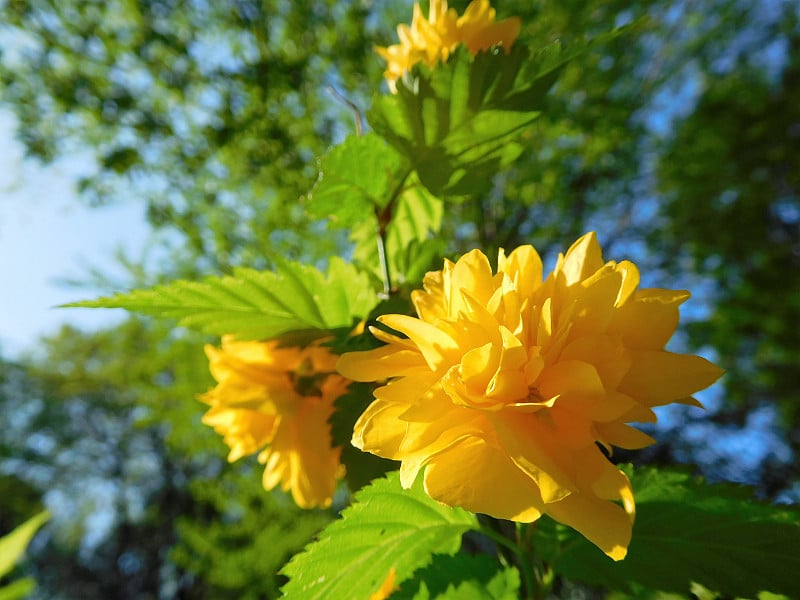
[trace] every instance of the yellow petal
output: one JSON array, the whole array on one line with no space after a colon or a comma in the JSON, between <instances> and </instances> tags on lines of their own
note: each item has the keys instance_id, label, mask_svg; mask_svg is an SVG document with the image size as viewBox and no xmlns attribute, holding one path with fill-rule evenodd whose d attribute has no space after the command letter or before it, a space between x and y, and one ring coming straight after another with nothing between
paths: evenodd
<instances>
[{"instance_id":1,"label":"yellow petal","mask_svg":"<svg viewBox=\"0 0 800 600\"><path fill-rule=\"evenodd\" d=\"M575 411L573 406L563 404L563 397L555 402L553 408L546 413L553 426L553 434L558 440L564 450L573 451L581 450L594 445L595 435L590 419L584 410Z\"/></svg>"},{"instance_id":2,"label":"yellow petal","mask_svg":"<svg viewBox=\"0 0 800 600\"><path fill-rule=\"evenodd\" d=\"M724 371L707 360L698 356L659 351L633 352L631 368L620 385L620 391L633 397L640 402L648 406L657 406L687 397L694 393L707 387L721 377Z\"/></svg>"},{"instance_id":3,"label":"yellow petal","mask_svg":"<svg viewBox=\"0 0 800 600\"><path fill-rule=\"evenodd\" d=\"M689 292L655 289L647 289L638 291L616 310L607 332L622 336L626 347L644 350L661 350L672 336L678 324L679 318L678 306L689 298Z\"/></svg>"},{"instance_id":4,"label":"yellow petal","mask_svg":"<svg viewBox=\"0 0 800 600\"><path fill-rule=\"evenodd\" d=\"M568 249L566 254L558 260L560 264L557 268L564 278L566 285L572 285L585 279L603 267L602 252L595 233L591 231L580 238Z\"/></svg>"},{"instance_id":5,"label":"yellow petal","mask_svg":"<svg viewBox=\"0 0 800 600\"><path fill-rule=\"evenodd\" d=\"M593 446L575 455L578 466L578 477L581 489L589 491L602 499L617 501L621 500L626 513L632 517L635 513L635 507L631 485L626 475L608 460L597 447Z\"/></svg>"},{"instance_id":6,"label":"yellow petal","mask_svg":"<svg viewBox=\"0 0 800 600\"><path fill-rule=\"evenodd\" d=\"M496 344L488 343L465 353L461 361L460 377L465 386L477 392L484 391L488 385L493 375L499 367L501 350Z\"/></svg>"},{"instance_id":7,"label":"yellow petal","mask_svg":"<svg viewBox=\"0 0 800 600\"><path fill-rule=\"evenodd\" d=\"M517 37L521 27L520 18L514 17L495 23L495 10L491 8L488 0L473 0L468 6L463 15L458 20L459 31L462 39L472 54L488 49L495 45L500 44L509 49Z\"/></svg>"},{"instance_id":8,"label":"yellow petal","mask_svg":"<svg viewBox=\"0 0 800 600\"><path fill-rule=\"evenodd\" d=\"M603 385L606 390L616 389L630 367L631 357L619 339L613 336L601 334L581 337L569 343L561 353L560 360L577 360L593 365L599 375Z\"/></svg>"},{"instance_id":9,"label":"yellow petal","mask_svg":"<svg viewBox=\"0 0 800 600\"><path fill-rule=\"evenodd\" d=\"M526 522L536 521L542 513L543 505L535 483L524 474L497 448L478 438L468 438L432 459L425 470L424 479L425 491L434 499L451 506L459 506L471 511L490 515L498 518Z\"/></svg>"},{"instance_id":10,"label":"yellow petal","mask_svg":"<svg viewBox=\"0 0 800 600\"><path fill-rule=\"evenodd\" d=\"M404 315L392 314L379 316L379 321L387 326L408 336L418 347L430 369L435 371L441 367L448 367L460 360L460 352L457 343L447 334L440 329L419 319Z\"/></svg>"},{"instance_id":11,"label":"yellow petal","mask_svg":"<svg viewBox=\"0 0 800 600\"><path fill-rule=\"evenodd\" d=\"M608 392L603 398L588 408L586 412L586 416L596 422L608 422L622 419L624 415L628 415L630 411L638 406L635 400L629 396L616 392Z\"/></svg>"},{"instance_id":12,"label":"yellow petal","mask_svg":"<svg viewBox=\"0 0 800 600\"><path fill-rule=\"evenodd\" d=\"M506 273L514 284L521 297L528 298L542 283L542 276L543 268L541 258L533 246L529 245L517 247L507 258L503 249L499 250L498 265L498 272Z\"/></svg>"},{"instance_id":13,"label":"yellow petal","mask_svg":"<svg viewBox=\"0 0 800 600\"><path fill-rule=\"evenodd\" d=\"M446 303L442 271L432 271L425 274L423 281L424 290L414 290L411 294L411 299L416 309L418 316L423 320L429 322L433 322L446 316Z\"/></svg>"},{"instance_id":14,"label":"yellow petal","mask_svg":"<svg viewBox=\"0 0 800 600\"><path fill-rule=\"evenodd\" d=\"M654 444L657 441L650 436L631 426L618 422L607 422L605 423L596 423L595 428L601 439L605 442L621 448L630 449L640 449Z\"/></svg>"},{"instance_id":15,"label":"yellow petal","mask_svg":"<svg viewBox=\"0 0 800 600\"><path fill-rule=\"evenodd\" d=\"M488 259L483 253L476 249L463 255L455 264L449 276L444 282L449 285L450 306L448 308L448 314L455 315L469 308L463 292L467 293L480 304L486 306L494 290L493 276Z\"/></svg>"},{"instance_id":16,"label":"yellow petal","mask_svg":"<svg viewBox=\"0 0 800 600\"><path fill-rule=\"evenodd\" d=\"M485 389L481 390L474 390L465 386L459 375L457 367L452 367L441 379L441 387L447 395L453 404L470 409L476 409L484 411L497 411L503 409L505 405L503 399L490 398L487 394Z\"/></svg>"},{"instance_id":17,"label":"yellow petal","mask_svg":"<svg viewBox=\"0 0 800 600\"><path fill-rule=\"evenodd\" d=\"M621 306L635 293L640 281L640 274L638 268L631 261L622 261L616 265L616 271L620 273L622 277L622 284L620 288L619 293L615 301L615 306Z\"/></svg>"},{"instance_id":18,"label":"yellow petal","mask_svg":"<svg viewBox=\"0 0 800 600\"><path fill-rule=\"evenodd\" d=\"M404 437L399 448L399 454L405 454L403 459L412 454L423 454L427 456L432 456L453 444L457 439L467 435L478 437L484 437L487 433L487 425L482 413L453 405L444 417L430 423L406 422Z\"/></svg>"},{"instance_id":19,"label":"yellow petal","mask_svg":"<svg viewBox=\"0 0 800 600\"><path fill-rule=\"evenodd\" d=\"M384 346L371 350L346 353L341 356L336 365L337 371L349 379L356 381L377 381L395 376L400 376L416 372L422 369L427 369L427 364L420 353L412 350L399 350L393 346Z\"/></svg>"},{"instance_id":20,"label":"yellow petal","mask_svg":"<svg viewBox=\"0 0 800 600\"><path fill-rule=\"evenodd\" d=\"M622 276L612 266L608 265L587 278L580 286L573 288L569 295L574 304L570 319L572 326L570 335L573 340L582 336L604 333L608 327L613 317L615 300L619 293L622 282Z\"/></svg>"},{"instance_id":21,"label":"yellow petal","mask_svg":"<svg viewBox=\"0 0 800 600\"><path fill-rule=\"evenodd\" d=\"M277 483L276 479L280 478L283 489L291 489L294 500L302 508L330 505L340 471L340 448L331 448L330 428L328 420L333 411L332 405L315 399L307 399L301 411L291 418L283 419L267 451L264 479L265 489L271 489Z\"/></svg>"},{"instance_id":22,"label":"yellow petal","mask_svg":"<svg viewBox=\"0 0 800 600\"><path fill-rule=\"evenodd\" d=\"M602 382L594 366L585 362L576 360L564 360L544 369L537 382L537 388L542 398L546 399L558 395L563 396L593 397L597 398L602 397L605 393Z\"/></svg>"},{"instance_id":23,"label":"yellow petal","mask_svg":"<svg viewBox=\"0 0 800 600\"><path fill-rule=\"evenodd\" d=\"M598 547L611 558L616 561L622 560L626 556L631 537L633 516L623 508L608 500L601 499L589 493L573 493L560 501L547 505L546 512L555 519L575 529Z\"/></svg>"},{"instance_id":24,"label":"yellow petal","mask_svg":"<svg viewBox=\"0 0 800 600\"><path fill-rule=\"evenodd\" d=\"M514 464L537 484L543 501L547 503L559 500L571 493L576 488L570 470L569 462L562 443L553 436L537 417L540 413L522 413L514 411L510 413L490 414L488 416L497 434L498 441Z\"/></svg>"},{"instance_id":25,"label":"yellow petal","mask_svg":"<svg viewBox=\"0 0 800 600\"><path fill-rule=\"evenodd\" d=\"M405 435L405 422L400 419L400 415L408 408L404 405L382 400L375 400L361 415L355 424L351 444L357 448L385 458L400 459L399 449Z\"/></svg>"}]
</instances>

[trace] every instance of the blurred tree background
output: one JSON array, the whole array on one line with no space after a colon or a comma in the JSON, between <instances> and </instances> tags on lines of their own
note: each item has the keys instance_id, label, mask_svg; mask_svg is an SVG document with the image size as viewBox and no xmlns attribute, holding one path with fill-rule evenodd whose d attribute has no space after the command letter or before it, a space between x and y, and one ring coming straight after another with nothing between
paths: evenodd
<instances>
[{"instance_id":1,"label":"blurred tree background","mask_svg":"<svg viewBox=\"0 0 800 600\"><path fill-rule=\"evenodd\" d=\"M722 386L703 398L709 410L685 409L663 413L656 447L619 459L691 463L708 476L752 484L768 499L797 502L800 495L800 364L800 11L795 0L497 1L498 14L522 17L521 43L542 45L557 38L566 44L633 22L631 29L570 64L548 98L548 106L528 138L526 152L513 169L496 175L489 192L448 205L447 253L533 243L550 258L588 229L597 230L609 259L631 258L641 265L645 285L692 289L678 343L711 356L729 371ZM30 156L46 163L77 148L93 151L95 172L78 183L89 204L144 202L151 227L163 233L159 264L129 264L129 289L169 279L227 272L234 266L269 267L275 255L314 261L349 252L347 236L308 216L304 202L316 176L315 158L354 129L352 111L328 92L329 85L364 110L382 84L382 64L372 46L395 43L394 25L410 21L410 2L233 0L220 2L9 0L2 5L0 99L19 119L18 135ZM299 511L282 492L264 493L255 461L227 465L222 441L199 421L204 408L195 398L211 386L200 337L153 321L131 319L110 330L89 334L67 327L47 338L36 357L0 361L0 488L3 492L0 535L46 504L56 516L36 540L24 569L38 579L40 598L269 598L278 596L277 568L335 514L331 511Z\"/></svg>"}]
</instances>

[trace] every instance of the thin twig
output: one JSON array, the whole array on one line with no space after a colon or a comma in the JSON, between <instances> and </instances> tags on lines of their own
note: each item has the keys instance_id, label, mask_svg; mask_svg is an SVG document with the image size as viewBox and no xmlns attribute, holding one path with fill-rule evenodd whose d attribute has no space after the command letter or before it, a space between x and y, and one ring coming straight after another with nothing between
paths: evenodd
<instances>
[{"instance_id":1,"label":"thin twig","mask_svg":"<svg viewBox=\"0 0 800 600\"><path fill-rule=\"evenodd\" d=\"M344 96L333 86L328 86L327 91L336 99L350 108L354 113L355 127L357 136L361 136L363 132L363 119L361 111L356 104Z\"/></svg>"}]
</instances>

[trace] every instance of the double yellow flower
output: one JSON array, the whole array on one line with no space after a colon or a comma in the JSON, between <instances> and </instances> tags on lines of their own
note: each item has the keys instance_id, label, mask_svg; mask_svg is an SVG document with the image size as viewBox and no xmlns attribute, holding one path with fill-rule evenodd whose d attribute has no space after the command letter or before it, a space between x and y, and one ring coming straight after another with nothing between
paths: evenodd
<instances>
[{"instance_id":1,"label":"double yellow flower","mask_svg":"<svg viewBox=\"0 0 800 600\"><path fill-rule=\"evenodd\" d=\"M400 44L375 49L388 62L385 77L392 92L396 91L396 80L418 63L422 63L432 68L440 61L446 61L450 54L462 42L473 55L500 44L508 51L520 32L521 23L518 16L495 22L495 11L487 0L475 0L469 4L463 15L459 17L454 9L448 9L447 0L431 0L428 19L424 19L419 3L414 6L411 26L403 24L396 27Z\"/></svg>"},{"instance_id":2,"label":"double yellow flower","mask_svg":"<svg viewBox=\"0 0 800 600\"><path fill-rule=\"evenodd\" d=\"M439 502L504 519L530 523L545 514L576 529L616 561L626 556L635 510L629 479L604 456L615 446L635 450L653 443L653 439L626 423L657 420L652 407L674 402L696 404L691 394L712 384L723 372L701 357L671 353L663 349L679 322L678 306L689 297L688 292L659 289L639 289L639 271L631 262L605 262L594 233L583 236L560 258L553 272L542 281L542 261L532 246L521 246L508 255L500 251L497 273L492 273L488 259L477 249L425 276L423 289L411 294L418 317L390 314L378 318L397 335L373 328L372 333L387 345L374 350L344 354L336 367L344 376L357 381L389 381L374 392L375 399L356 423L352 442L357 448L401 462L401 484L408 488L422 472L426 492Z\"/></svg>"},{"instance_id":3,"label":"double yellow flower","mask_svg":"<svg viewBox=\"0 0 800 600\"><path fill-rule=\"evenodd\" d=\"M336 357L324 347L313 345L303 348L278 346L278 342L236 341L224 336L221 348L206 346L211 372L218 385L200 398L211 406L203 418L205 424L212 426L230 448L229 461L258 452L258 461L265 465L262 484L268 490L280 484L282 489L291 492L297 505L303 508L330 505L337 481L345 473L340 461L341 448L332 447L328 420L333 412L333 401L345 393L349 382L334 372Z\"/></svg>"}]
</instances>

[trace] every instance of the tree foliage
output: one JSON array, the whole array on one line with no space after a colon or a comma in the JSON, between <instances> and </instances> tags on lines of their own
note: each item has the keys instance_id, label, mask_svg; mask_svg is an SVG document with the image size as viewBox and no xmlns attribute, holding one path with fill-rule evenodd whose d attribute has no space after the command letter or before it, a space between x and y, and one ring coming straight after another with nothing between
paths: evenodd
<instances>
[{"instance_id":1,"label":"tree foliage","mask_svg":"<svg viewBox=\"0 0 800 600\"><path fill-rule=\"evenodd\" d=\"M501 62L523 61L523 53L486 55L472 64L459 54L441 70L408 79L397 96L378 95L381 65L371 46L393 42L392 23L408 20L406 3L322 2L67 2L14 0L3 5L5 48L0 64L2 100L20 120L18 134L30 155L45 161L82 149L95 159L80 187L88 203L140 202L154 228L172 232L163 263L146 275L148 285L176 276L195 279L200 272L215 279L143 291L147 314L170 312L155 299L205 290L217 304L231 297L224 276L238 267L261 269L259 305L275 308L294 280L308 302L280 308L296 317L288 329L340 330L334 344L355 349L365 338L347 336L354 318L371 321L369 300L326 313L315 293L369 288L383 277L376 251L376 233L383 231L396 302L407 308L407 293L438 258L479 245L487 252L535 240L544 249L591 229L601 229L612 254L632 254L656 273L650 284L703 283L693 309L709 316L687 328L686 344L716 353L728 370L725 405L711 413L717 431L745 435L749 416L758 408L776 407L781 418L770 425L784 436L754 473L748 473L729 450L730 469L771 497L796 493L798 448L797 371L800 235L798 17L790 3L707 0L700 2L502 2L498 12L523 18L522 43L542 49L537 66L491 86L490 95L477 98L465 83L471 76L491 80ZM45 591L71 589L87 598L172 590L193 597L274 596L282 582L275 569L332 516L323 512L302 516L289 510L280 494L262 497L239 469L223 466L222 444L199 425L200 406L193 398L211 385L199 346L206 338L146 321L130 321L96 337L67 329L45 341L44 353L24 367L4 365L3 412L13 434L0 443L15 499L57 494L75 497L73 529L56 513L53 538L33 563ZM87 484L99 473L114 485L113 525L101 542L89 544ZM425 577L404 582L399 597L468 597L472 579L446 589L435 577L457 558L434 557ZM678 452L689 445L685 414L674 424L672 438L646 457L657 463L679 455L709 470L714 463L698 452ZM332 427L340 444L371 395L365 386L342 398ZM514 568L493 571L476 562L474 578L498 597L518 587ZM362 110L374 132L325 151L352 129L352 110L325 91L330 84ZM349 255L362 271L355 279L331 261L327 280L316 267L335 254ZM353 489L389 467L383 462L347 474ZM592 584L616 585L622 576L599 567ZM705 492L684 481L691 501L706 502ZM643 585L675 589L651 572ZM103 302L131 307L136 293ZM301 273L281 257L314 263ZM131 510L128 497L160 509ZM628 23L625 35L600 35ZM561 557L565 574L579 561ZM725 580L707 581L722 592ZM243 306L223 305L230 315Z\"/></svg>"}]
</instances>

